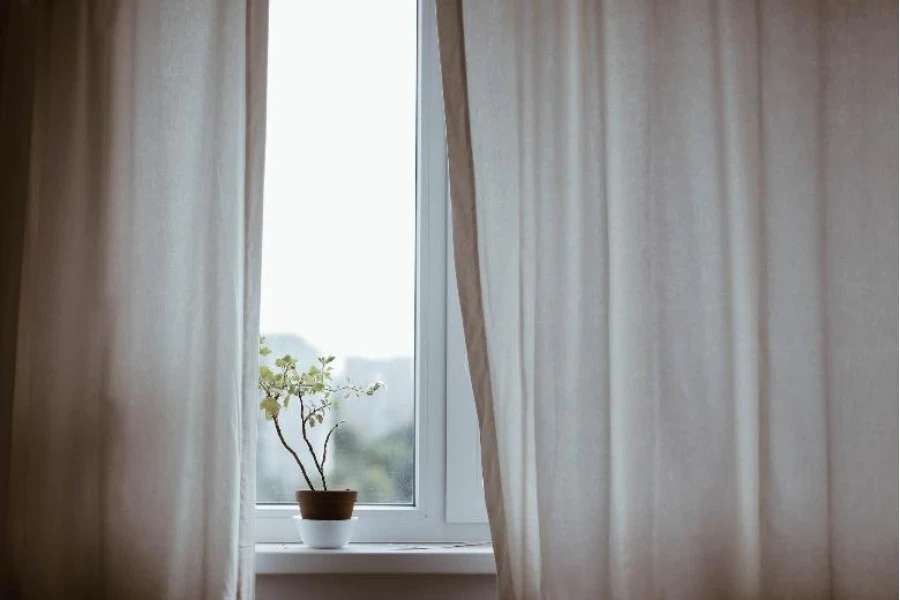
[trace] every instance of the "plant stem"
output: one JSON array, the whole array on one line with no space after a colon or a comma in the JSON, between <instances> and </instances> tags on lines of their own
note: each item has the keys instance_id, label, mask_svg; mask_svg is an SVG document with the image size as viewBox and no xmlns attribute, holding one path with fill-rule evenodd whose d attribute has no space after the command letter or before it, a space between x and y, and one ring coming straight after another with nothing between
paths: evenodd
<instances>
[{"instance_id":1,"label":"plant stem","mask_svg":"<svg viewBox=\"0 0 900 600\"><path fill-rule=\"evenodd\" d=\"M340 421L331 428L326 436L323 453L322 464L323 469L327 458L327 454L328 444L330 440L332 435L339 426L344 423L344 421Z\"/></svg>"},{"instance_id":2,"label":"plant stem","mask_svg":"<svg viewBox=\"0 0 900 600\"><path fill-rule=\"evenodd\" d=\"M324 462L320 464L312 444L308 438L306 423L305 405L304 405L302 397L300 397L301 413L301 429L302 437L307 446L322 480L323 490L327 491L327 484L323 466Z\"/></svg>"},{"instance_id":3,"label":"plant stem","mask_svg":"<svg viewBox=\"0 0 900 600\"><path fill-rule=\"evenodd\" d=\"M273 421L279 438L284 447L286 448L293 457L300 468L303 476L310 490L315 490L315 489L309 478L305 468L302 463L297 454L286 441L283 435L277 416L273 416Z\"/></svg>"}]
</instances>

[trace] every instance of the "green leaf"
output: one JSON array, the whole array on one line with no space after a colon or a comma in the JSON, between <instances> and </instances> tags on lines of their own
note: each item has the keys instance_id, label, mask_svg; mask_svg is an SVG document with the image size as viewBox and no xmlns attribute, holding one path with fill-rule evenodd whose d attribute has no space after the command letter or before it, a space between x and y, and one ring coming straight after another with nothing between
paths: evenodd
<instances>
[{"instance_id":1,"label":"green leaf","mask_svg":"<svg viewBox=\"0 0 900 600\"><path fill-rule=\"evenodd\" d=\"M316 413L315 417L318 423L321 424L323 421L323 415L320 411L320 413Z\"/></svg>"},{"instance_id":2,"label":"green leaf","mask_svg":"<svg viewBox=\"0 0 900 600\"><path fill-rule=\"evenodd\" d=\"M269 397L265 397L260 404L260 408L264 411L266 418L270 420L279 414L281 408L278 402L275 398Z\"/></svg>"}]
</instances>

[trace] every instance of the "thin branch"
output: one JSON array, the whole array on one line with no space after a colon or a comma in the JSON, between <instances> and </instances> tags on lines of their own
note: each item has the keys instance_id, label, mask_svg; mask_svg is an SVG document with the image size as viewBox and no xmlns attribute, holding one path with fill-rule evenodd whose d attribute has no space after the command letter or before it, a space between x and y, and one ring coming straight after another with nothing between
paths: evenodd
<instances>
[{"instance_id":1,"label":"thin branch","mask_svg":"<svg viewBox=\"0 0 900 600\"><path fill-rule=\"evenodd\" d=\"M333 404L323 399L318 407L312 408L306 417L312 419L316 414L321 413L324 419L326 408L330 408Z\"/></svg>"},{"instance_id":2,"label":"thin branch","mask_svg":"<svg viewBox=\"0 0 900 600\"><path fill-rule=\"evenodd\" d=\"M327 491L327 485L323 467L318 460L312 444L308 438L306 420L305 406L302 397L299 398L301 409L301 429L302 437L307 446L322 480L323 490Z\"/></svg>"},{"instance_id":3,"label":"thin branch","mask_svg":"<svg viewBox=\"0 0 900 600\"><path fill-rule=\"evenodd\" d=\"M340 421L331 428L326 436L324 444L323 456L322 461L322 465L323 469L327 458L327 454L328 444L330 440L332 435L339 426L346 421Z\"/></svg>"},{"instance_id":4,"label":"thin branch","mask_svg":"<svg viewBox=\"0 0 900 600\"><path fill-rule=\"evenodd\" d=\"M329 391L333 393L348 392L354 393L357 397L364 393L365 389L363 387L355 385L344 385L333 388L329 388Z\"/></svg>"},{"instance_id":5,"label":"thin branch","mask_svg":"<svg viewBox=\"0 0 900 600\"><path fill-rule=\"evenodd\" d=\"M315 490L315 489L309 478L305 468L296 452L294 451L286 441L283 435L277 416L273 415L273 421L279 438L284 447L286 448L293 457L300 468L303 476L308 486L311 490Z\"/></svg>"}]
</instances>

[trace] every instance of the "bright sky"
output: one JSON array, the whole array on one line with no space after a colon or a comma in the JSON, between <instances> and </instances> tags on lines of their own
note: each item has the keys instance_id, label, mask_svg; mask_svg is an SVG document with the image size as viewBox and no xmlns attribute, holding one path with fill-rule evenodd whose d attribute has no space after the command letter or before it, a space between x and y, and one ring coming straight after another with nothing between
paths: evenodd
<instances>
[{"instance_id":1,"label":"bright sky","mask_svg":"<svg viewBox=\"0 0 900 600\"><path fill-rule=\"evenodd\" d=\"M414 339L416 40L416 1L346 1L270 0L268 93L261 321L262 334L295 333L313 344L322 353L379 358L412 355Z\"/></svg>"}]
</instances>

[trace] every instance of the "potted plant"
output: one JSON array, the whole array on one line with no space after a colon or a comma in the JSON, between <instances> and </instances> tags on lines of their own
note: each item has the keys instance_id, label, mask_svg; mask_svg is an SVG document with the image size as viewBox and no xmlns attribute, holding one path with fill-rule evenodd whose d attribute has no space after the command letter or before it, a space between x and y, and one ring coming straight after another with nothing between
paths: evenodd
<instances>
[{"instance_id":1,"label":"potted plant","mask_svg":"<svg viewBox=\"0 0 900 600\"><path fill-rule=\"evenodd\" d=\"M348 542L351 534L352 514L357 497L357 490L329 490L326 472L329 445L335 432L345 421L338 421L329 427L319 454L310 438L310 433L315 427L326 425L328 415L338 407L341 400L351 397L372 396L385 386L378 380L364 387L353 384L348 377L344 383L338 384L333 381L333 356L321 357L305 370L298 370L296 359L287 354L274 360L274 365L260 364L258 386L263 395L260 406L266 420L271 421L281 443L297 464L308 489L295 491L300 513L297 522L301 537L306 544L315 547L340 547ZM286 440L281 425L293 398L299 406L299 414L301 437L316 470L307 469L297 452ZM261 336L259 353L262 359L269 357L272 352Z\"/></svg>"}]
</instances>

